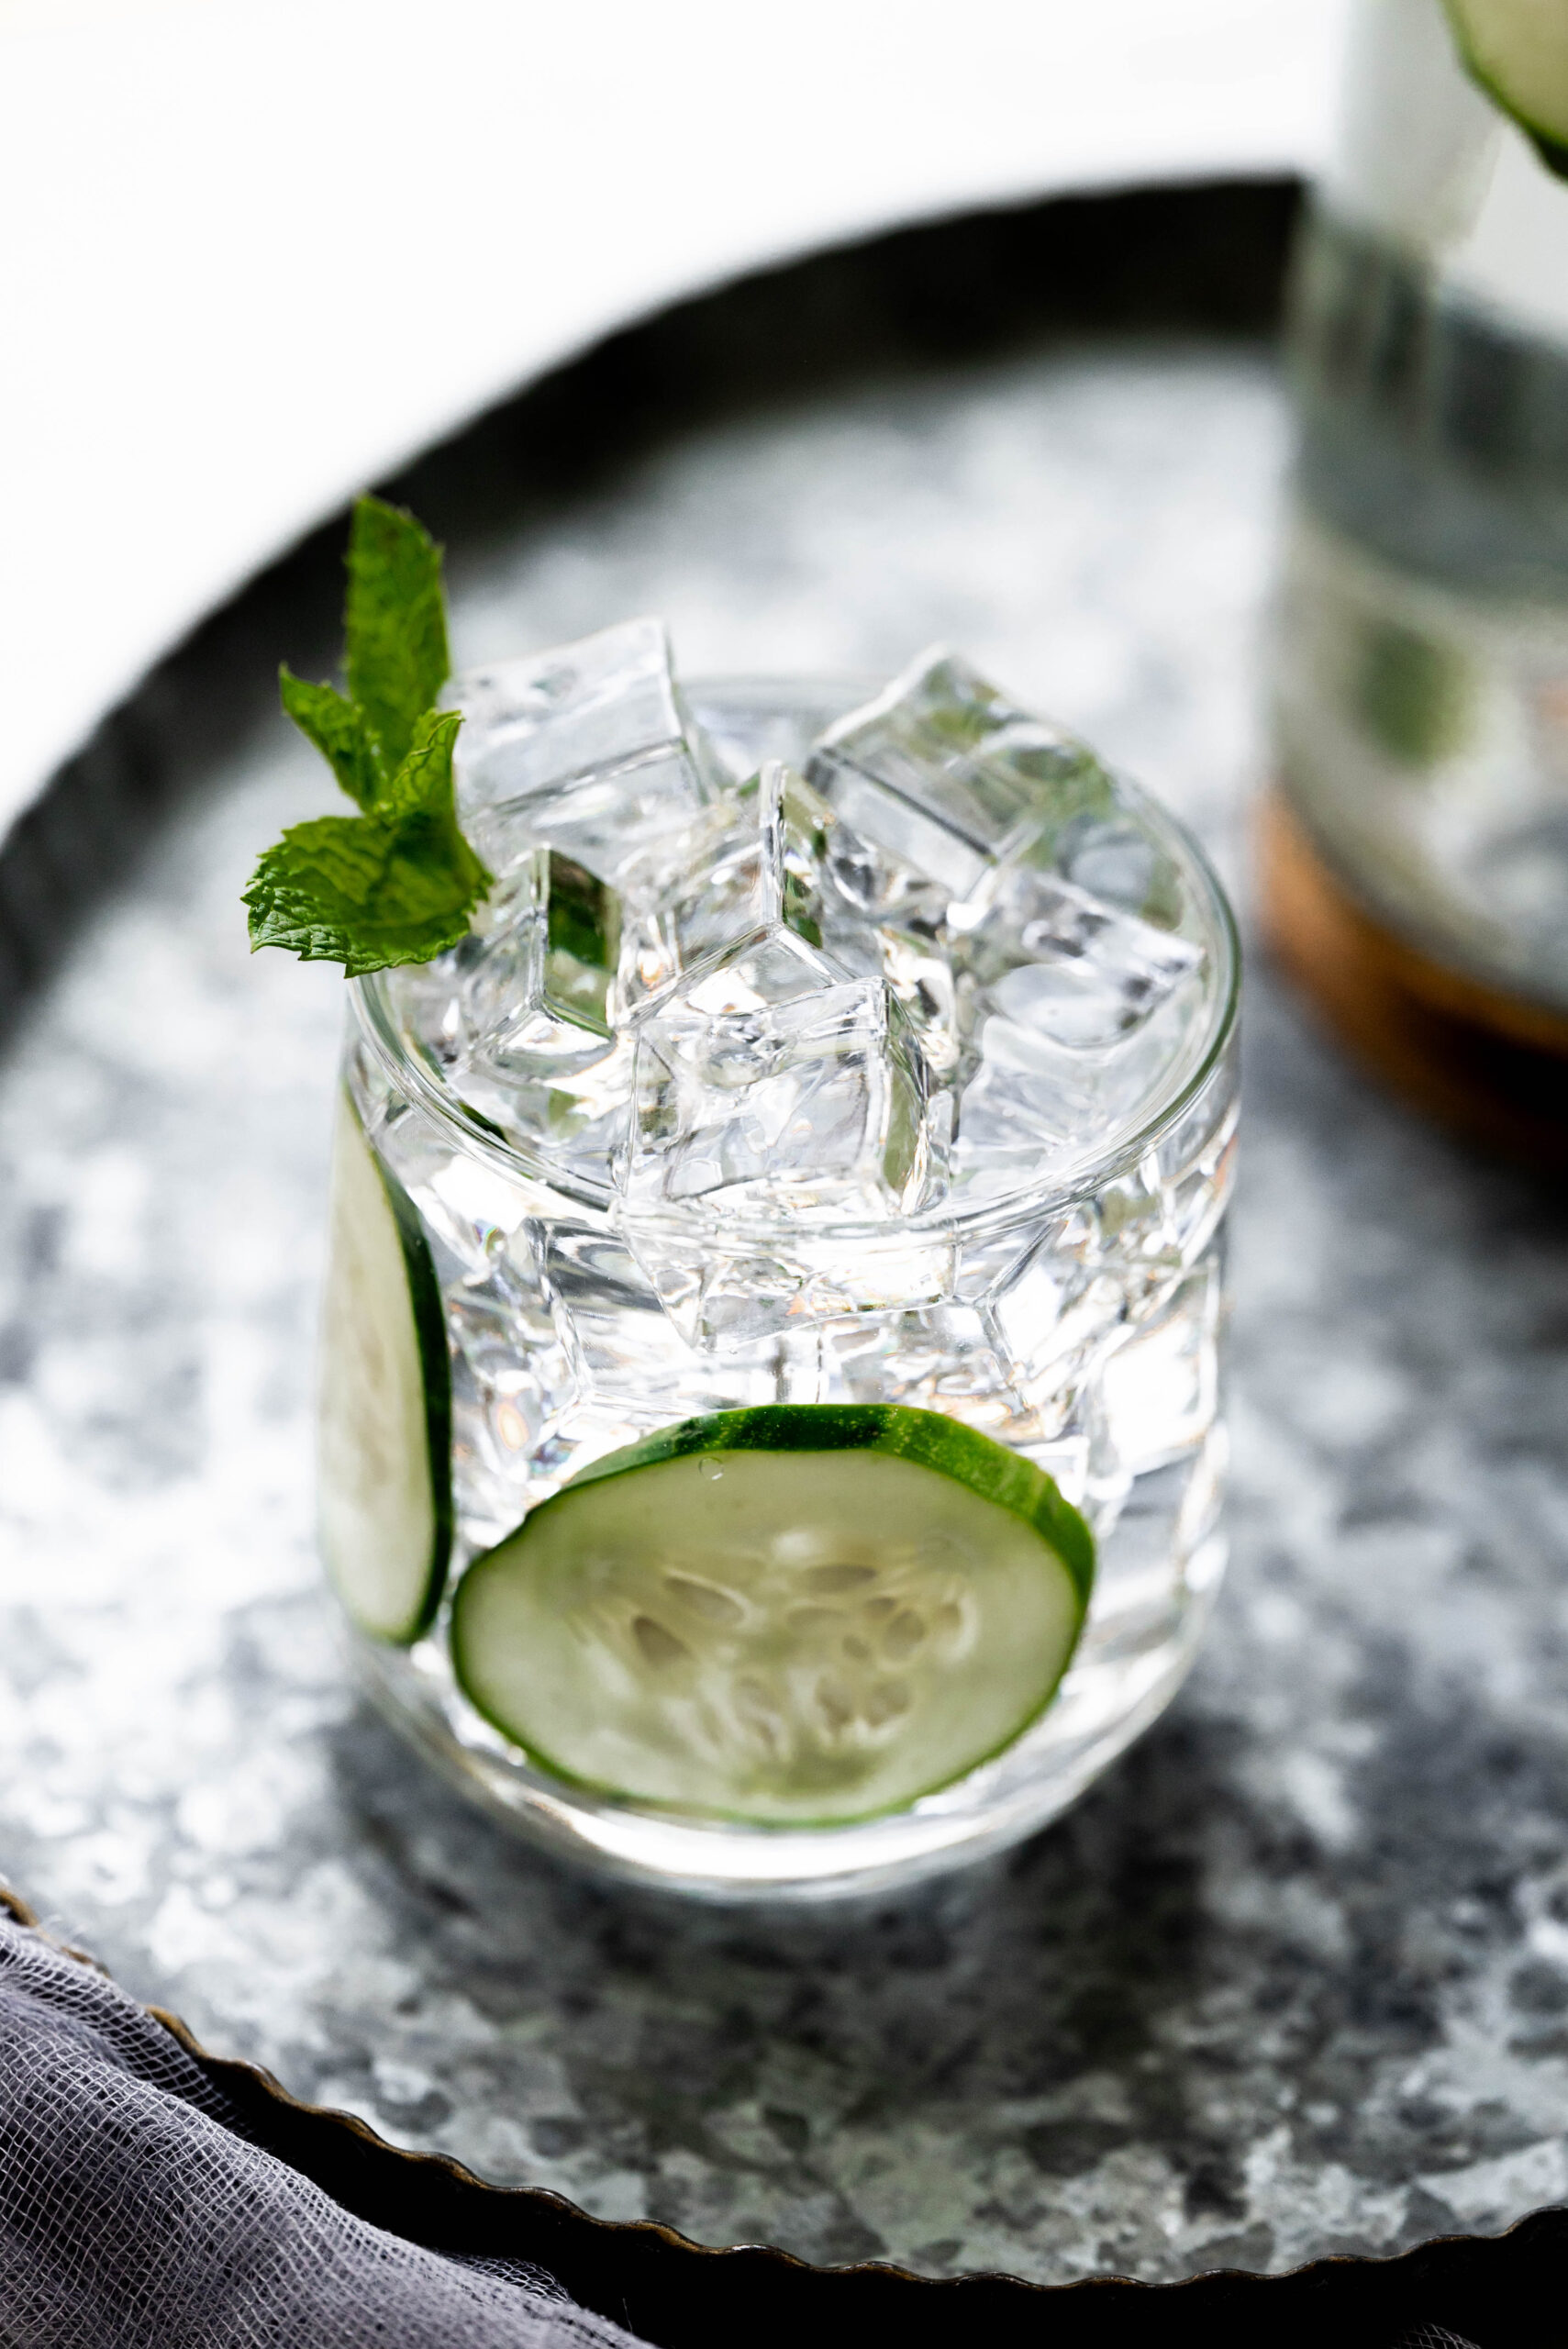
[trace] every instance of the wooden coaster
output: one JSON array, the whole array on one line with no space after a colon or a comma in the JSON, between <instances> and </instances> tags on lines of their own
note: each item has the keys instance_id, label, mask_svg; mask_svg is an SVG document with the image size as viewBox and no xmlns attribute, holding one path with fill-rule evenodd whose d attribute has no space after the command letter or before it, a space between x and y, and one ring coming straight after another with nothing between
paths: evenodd
<instances>
[{"instance_id":1,"label":"wooden coaster","mask_svg":"<svg viewBox=\"0 0 1568 2349\"><path fill-rule=\"evenodd\" d=\"M1256 841L1264 931L1273 952L1358 1057L1408 1100L1488 1150L1538 1167L1568 1170L1568 1016L1505 994L1434 961L1375 920L1333 874L1277 789L1260 805Z\"/></svg>"}]
</instances>

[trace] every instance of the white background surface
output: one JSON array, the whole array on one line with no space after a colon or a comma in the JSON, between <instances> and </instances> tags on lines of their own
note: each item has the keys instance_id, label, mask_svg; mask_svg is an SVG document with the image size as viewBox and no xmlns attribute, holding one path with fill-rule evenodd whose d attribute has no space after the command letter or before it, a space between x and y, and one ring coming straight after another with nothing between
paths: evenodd
<instances>
[{"instance_id":1,"label":"white background surface","mask_svg":"<svg viewBox=\"0 0 1568 2349\"><path fill-rule=\"evenodd\" d=\"M782 9L711 0L0 0L0 495L6 522L0 614L7 722L0 750L0 821L17 808L158 654L205 609L350 493L517 384L639 313L764 262L903 221L1070 186L1316 167L1327 142L1344 0L792 0Z\"/></svg>"}]
</instances>

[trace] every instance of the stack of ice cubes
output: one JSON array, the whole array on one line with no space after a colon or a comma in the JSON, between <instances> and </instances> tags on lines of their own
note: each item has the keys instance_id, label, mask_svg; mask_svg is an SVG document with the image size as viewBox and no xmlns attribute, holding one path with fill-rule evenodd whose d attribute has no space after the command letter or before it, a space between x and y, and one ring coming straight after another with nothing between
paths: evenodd
<instances>
[{"instance_id":1,"label":"stack of ice cubes","mask_svg":"<svg viewBox=\"0 0 1568 2349\"><path fill-rule=\"evenodd\" d=\"M1082 742L1007 701L956 653L938 648L815 741L797 773L779 762L737 774L685 706L659 621L640 618L548 653L476 672L459 682L458 804L466 832L498 878L470 939L425 972L399 974L404 1015L455 1093L576 1197L601 1197L679 1325L707 1331L751 1326L747 1300L797 1290L817 1312L909 1300L908 1219L924 1211L1036 1189L1088 1154L1146 1100L1178 1051L1203 951L1182 932L1181 877L1120 788ZM826 1243L846 1223L862 1234L855 1249Z\"/></svg>"}]
</instances>

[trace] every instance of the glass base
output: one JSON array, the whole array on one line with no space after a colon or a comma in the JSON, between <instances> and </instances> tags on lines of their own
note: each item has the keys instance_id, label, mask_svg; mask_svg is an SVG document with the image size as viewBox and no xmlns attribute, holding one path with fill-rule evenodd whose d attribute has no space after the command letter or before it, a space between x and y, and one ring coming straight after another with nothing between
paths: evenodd
<instances>
[{"instance_id":1,"label":"glass base","mask_svg":"<svg viewBox=\"0 0 1568 2349\"><path fill-rule=\"evenodd\" d=\"M1227 1450L1224 1428L1214 1424L1192 1450L1136 1475L1114 1525L1105 1531L1090 1615L1072 1667L1045 1715L1010 1749L959 1782L900 1812L833 1829L774 1830L705 1821L616 1803L548 1776L478 1718L454 1686L443 1642L428 1638L408 1652L386 1646L348 1629L356 1672L371 1701L450 1782L504 1824L552 1852L613 1876L713 1899L811 1901L884 1891L986 1856L1035 1832L1064 1810L1168 1705L1193 1662L1227 1562L1221 1516Z\"/></svg>"}]
</instances>

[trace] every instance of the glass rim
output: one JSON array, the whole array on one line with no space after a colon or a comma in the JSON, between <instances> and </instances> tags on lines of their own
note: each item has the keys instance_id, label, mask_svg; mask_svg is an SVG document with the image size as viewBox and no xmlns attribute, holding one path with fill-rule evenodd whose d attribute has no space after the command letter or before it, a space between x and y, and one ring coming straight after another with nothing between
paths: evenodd
<instances>
[{"instance_id":1,"label":"glass rim","mask_svg":"<svg viewBox=\"0 0 1568 2349\"><path fill-rule=\"evenodd\" d=\"M1223 963L1210 1004L1207 1030L1195 1061L1183 1053L1137 1123L1114 1129L1107 1145L1089 1148L1044 1180L963 1202L946 1197L918 1209L884 1216L796 1219L779 1209L749 1213L705 1205L628 1211L613 1181L596 1182L512 1138L454 1094L406 1037L386 999L385 971L350 979L354 1024L385 1074L413 1102L457 1137L463 1152L506 1180L545 1189L563 1203L649 1232L678 1232L688 1237L770 1237L786 1230L799 1242L940 1241L1031 1220L1092 1195L1129 1172L1181 1119L1213 1077L1238 1027L1242 965L1241 941L1230 900L1207 853L1184 821L1137 782L1116 771L1116 781L1156 829L1170 838L1198 892ZM701 676L682 682L683 695L695 705L706 698L763 714L770 696L775 708L823 700L851 707L869 692L861 677L785 674Z\"/></svg>"}]
</instances>

